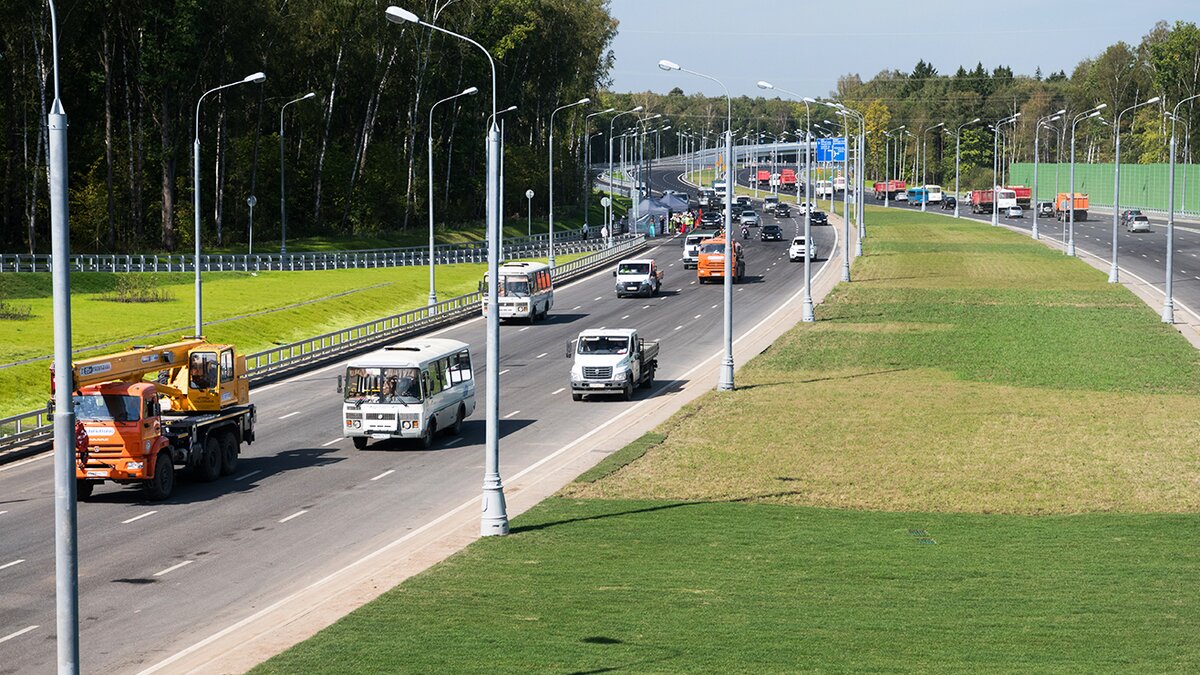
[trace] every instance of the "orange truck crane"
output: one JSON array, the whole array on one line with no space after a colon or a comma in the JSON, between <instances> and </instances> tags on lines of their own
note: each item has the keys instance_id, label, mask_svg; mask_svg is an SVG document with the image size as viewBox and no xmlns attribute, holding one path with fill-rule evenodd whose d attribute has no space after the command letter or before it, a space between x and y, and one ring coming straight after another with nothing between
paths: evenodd
<instances>
[{"instance_id":1,"label":"orange truck crane","mask_svg":"<svg viewBox=\"0 0 1200 675\"><path fill-rule=\"evenodd\" d=\"M82 360L73 364L73 404L81 433L76 445L77 494L81 500L90 497L96 485L108 481L124 484L140 482L150 499L168 499L174 488L176 466L184 467L204 482L235 471L242 442L253 443L257 409L250 402L245 357L237 354L233 346L210 343L200 336L161 346L139 346L114 354Z\"/></svg>"}]
</instances>

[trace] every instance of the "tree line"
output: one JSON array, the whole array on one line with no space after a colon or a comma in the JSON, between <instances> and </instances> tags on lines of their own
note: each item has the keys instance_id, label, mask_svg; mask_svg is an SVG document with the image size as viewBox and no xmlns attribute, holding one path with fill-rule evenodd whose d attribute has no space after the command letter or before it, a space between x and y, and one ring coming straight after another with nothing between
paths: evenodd
<instances>
[{"instance_id":1,"label":"tree line","mask_svg":"<svg viewBox=\"0 0 1200 675\"><path fill-rule=\"evenodd\" d=\"M485 120L490 113L491 77L487 59L468 43L412 24L390 24L383 13L389 2L350 0L58 0L59 62L63 100L69 119L70 224L74 249L99 252L180 251L192 245L192 142L199 124L202 234L205 246L237 246L249 239L250 194L257 200L254 216L255 242L279 241L280 106L311 91L317 95L288 107L284 118L288 236L376 234L425 226L427 133L435 137L435 207L440 223L483 219ZM519 106L506 116L506 176L545 195L547 121L552 108L599 92L607 84L616 25L605 0L414 0L406 6L427 21L479 41L496 60L498 107ZM50 21L45 1L25 0L0 7L0 122L6 141L0 148L0 251L47 251L49 240L45 118L52 98ZM582 106L556 116L559 170L580 171ZM195 104L203 92L258 71L268 74L265 83L234 86L205 98L198 121ZM430 129L429 106L474 85L480 93L438 107ZM555 185L564 202L579 201L583 180ZM523 189L506 194L506 211L524 210Z\"/></svg>"}]
</instances>

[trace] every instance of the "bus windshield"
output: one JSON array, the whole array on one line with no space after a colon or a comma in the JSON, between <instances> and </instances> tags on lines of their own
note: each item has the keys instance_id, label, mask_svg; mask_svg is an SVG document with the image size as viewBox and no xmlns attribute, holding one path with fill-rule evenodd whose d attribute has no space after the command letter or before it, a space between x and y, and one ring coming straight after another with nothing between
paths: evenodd
<instances>
[{"instance_id":1,"label":"bus windshield","mask_svg":"<svg viewBox=\"0 0 1200 675\"><path fill-rule=\"evenodd\" d=\"M578 350L578 354L615 354L619 355L627 353L628 348L628 339L623 337L609 336L584 336L579 339Z\"/></svg>"},{"instance_id":2,"label":"bus windshield","mask_svg":"<svg viewBox=\"0 0 1200 675\"><path fill-rule=\"evenodd\" d=\"M111 420L117 422L127 422L139 420L140 404L141 398L132 396L89 394L73 396L74 409L77 416L80 420L90 421L95 420Z\"/></svg>"},{"instance_id":3,"label":"bus windshield","mask_svg":"<svg viewBox=\"0 0 1200 675\"><path fill-rule=\"evenodd\" d=\"M506 276L502 278L501 295L521 297L529 295L529 283L527 278L522 276Z\"/></svg>"},{"instance_id":4,"label":"bus windshield","mask_svg":"<svg viewBox=\"0 0 1200 675\"><path fill-rule=\"evenodd\" d=\"M344 395L346 400L365 400L378 403L419 403L422 399L420 385L420 371L416 368L388 368L348 367Z\"/></svg>"}]
</instances>

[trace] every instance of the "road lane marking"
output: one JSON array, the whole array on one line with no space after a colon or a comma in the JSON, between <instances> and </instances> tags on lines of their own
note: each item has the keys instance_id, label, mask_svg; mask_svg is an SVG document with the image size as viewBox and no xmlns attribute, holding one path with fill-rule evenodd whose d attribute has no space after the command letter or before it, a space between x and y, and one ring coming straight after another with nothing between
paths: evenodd
<instances>
[{"instance_id":1,"label":"road lane marking","mask_svg":"<svg viewBox=\"0 0 1200 675\"><path fill-rule=\"evenodd\" d=\"M509 370L511 369L506 369L499 372L498 375L503 375L511 371Z\"/></svg>"},{"instance_id":2,"label":"road lane marking","mask_svg":"<svg viewBox=\"0 0 1200 675\"><path fill-rule=\"evenodd\" d=\"M154 574L153 576L158 577L165 575L171 572L193 563L193 560L186 560L174 565L173 565Z\"/></svg>"},{"instance_id":3,"label":"road lane marking","mask_svg":"<svg viewBox=\"0 0 1200 675\"><path fill-rule=\"evenodd\" d=\"M556 395L565 391L565 386L564 388L560 388L551 393L552 396ZM2 512L0 512L0 513L4 513Z\"/></svg>"},{"instance_id":4,"label":"road lane marking","mask_svg":"<svg viewBox=\"0 0 1200 675\"><path fill-rule=\"evenodd\" d=\"M522 328L517 332L523 332L529 329L531 327L527 326Z\"/></svg>"},{"instance_id":5,"label":"road lane marking","mask_svg":"<svg viewBox=\"0 0 1200 675\"><path fill-rule=\"evenodd\" d=\"M622 320L622 321L629 318L630 315L623 315L620 320Z\"/></svg>"},{"instance_id":6,"label":"road lane marking","mask_svg":"<svg viewBox=\"0 0 1200 675\"><path fill-rule=\"evenodd\" d=\"M571 311L581 309L582 305L578 305L574 307L569 311Z\"/></svg>"},{"instance_id":7,"label":"road lane marking","mask_svg":"<svg viewBox=\"0 0 1200 675\"><path fill-rule=\"evenodd\" d=\"M645 305L641 308L644 309L648 309L652 306L649 305Z\"/></svg>"},{"instance_id":8,"label":"road lane marking","mask_svg":"<svg viewBox=\"0 0 1200 675\"><path fill-rule=\"evenodd\" d=\"M308 512L305 508L296 512L277 521L279 523L283 523L287 522L304 514Z\"/></svg>"},{"instance_id":9,"label":"road lane marking","mask_svg":"<svg viewBox=\"0 0 1200 675\"><path fill-rule=\"evenodd\" d=\"M697 315L693 318L696 319L702 318L700 317L703 315Z\"/></svg>"},{"instance_id":10,"label":"road lane marking","mask_svg":"<svg viewBox=\"0 0 1200 675\"><path fill-rule=\"evenodd\" d=\"M8 513L8 511L6 510L0 510L0 515L2 515Z\"/></svg>"},{"instance_id":11,"label":"road lane marking","mask_svg":"<svg viewBox=\"0 0 1200 675\"><path fill-rule=\"evenodd\" d=\"M464 439L461 435L451 440L442 444L443 448L455 445L463 441Z\"/></svg>"},{"instance_id":12,"label":"road lane marking","mask_svg":"<svg viewBox=\"0 0 1200 675\"><path fill-rule=\"evenodd\" d=\"M545 357L549 353L541 353L534 358L536 359L540 359Z\"/></svg>"},{"instance_id":13,"label":"road lane marking","mask_svg":"<svg viewBox=\"0 0 1200 675\"><path fill-rule=\"evenodd\" d=\"M24 562L24 559L18 559L11 562L1 565L0 566L0 570L6 569L10 567L13 567Z\"/></svg>"},{"instance_id":14,"label":"road lane marking","mask_svg":"<svg viewBox=\"0 0 1200 675\"><path fill-rule=\"evenodd\" d=\"M0 644L34 630L38 628L38 625L32 625L14 632L0 638Z\"/></svg>"},{"instance_id":15,"label":"road lane marking","mask_svg":"<svg viewBox=\"0 0 1200 675\"><path fill-rule=\"evenodd\" d=\"M301 414L301 411L295 411L279 417L277 419L282 420Z\"/></svg>"},{"instance_id":16,"label":"road lane marking","mask_svg":"<svg viewBox=\"0 0 1200 675\"><path fill-rule=\"evenodd\" d=\"M157 513L157 510L152 510L130 518L123 521L122 520L122 524L128 524Z\"/></svg>"},{"instance_id":17,"label":"road lane marking","mask_svg":"<svg viewBox=\"0 0 1200 675\"><path fill-rule=\"evenodd\" d=\"M677 331L683 328L683 326L681 325L678 326L673 329L676 331Z\"/></svg>"},{"instance_id":18,"label":"road lane marking","mask_svg":"<svg viewBox=\"0 0 1200 675\"><path fill-rule=\"evenodd\" d=\"M602 296L599 296L595 298L594 301L598 301L602 300Z\"/></svg>"},{"instance_id":19,"label":"road lane marking","mask_svg":"<svg viewBox=\"0 0 1200 675\"><path fill-rule=\"evenodd\" d=\"M716 304L712 305L711 309L716 309L719 305L720 304Z\"/></svg>"},{"instance_id":20,"label":"road lane marking","mask_svg":"<svg viewBox=\"0 0 1200 675\"><path fill-rule=\"evenodd\" d=\"M504 420L512 417L520 413L520 410L515 410L510 413L504 416Z\"/></svg>"},{"instance_id":21,"label":"road lane marking","mask_svg":"<svg viewBox=\"0 0 1200 675\"><path fill-rule=\"evenodd\" d=\"M240 481L248 479L253 476L262 473L262 470L255 470L249 472L233 478L234 481Z\"/></svg>"},{"instance_id":22,"label":"road lane marking","mask_svg":"<svg viewBox=\"0 0 1200 675\"><path fill-rule=\"evenodd\" d=\"M376 481L385 477L395 472L395 469L390 469L370 479L372 481Z\"/></svg>"},{"instance_id":23,"label":"road lane marking","mask_svg":"<svg viewBox=\"0 0 1200 675\"><path fill-rule=\"evenodd\" d=\"M323 444L322 443L322 447L327 447L334 444L339 442L339 441L343 440L343 436L338 438L334 439Z\"/></svg>"}]
</instances>

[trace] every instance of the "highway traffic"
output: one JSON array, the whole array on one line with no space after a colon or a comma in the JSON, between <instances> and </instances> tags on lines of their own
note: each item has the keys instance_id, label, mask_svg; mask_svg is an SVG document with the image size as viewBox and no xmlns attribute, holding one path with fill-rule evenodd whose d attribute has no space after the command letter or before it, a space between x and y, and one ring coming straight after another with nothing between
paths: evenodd
<instances>
[{"instance_id":1,"label":"highway traffic","mask_svg":"<svg viewBox=\"0 0 1200 675\"><path fill-rule=\"evenodd\" d=\"M100 486L79 509L81 647L89 671L131 673L153 665L396 540L433 522L478 494L483 458L483 400L458 437L442 435L428 452L399 442L375 442L360 452L341 433L342 398L334 391L343 362L253 390L258 412L258 441L244 449L236 474L211 484L183 479L170 500L149 503L137 487ZM550 317L536 324L509 323L502 326L501 476L516 475L648 397L668 396L680 389L696 366L720 351L722 289L696 284L696 272L681 268L681 238L661 236L637 256L655 258L666 270L662 293L652 298L617 298L607 270L558 288ZM53 493L49 453L0 468L0 581L6 592L0 619L0 673L49 671L55 664ZM654 386L627 402L611 397L571 401L565 347L583 328L631 327L662 344ZM735 286L735 332L740 334L764 319L803 288L802 266L787 260L788 239L803 223L794 210L780 242L747 241L747 282ZM475 354L475 378L483 379L484 322L479 317L433 333L469 343ZM822 261L838 244L836 227L818 227L813 234L821 259L813 273L829 273ZM680 180L681 166L655 167L654 189L688 189Z\"/></svg>"}]
</instances>

